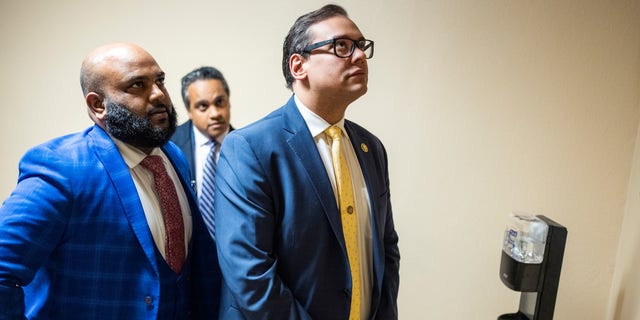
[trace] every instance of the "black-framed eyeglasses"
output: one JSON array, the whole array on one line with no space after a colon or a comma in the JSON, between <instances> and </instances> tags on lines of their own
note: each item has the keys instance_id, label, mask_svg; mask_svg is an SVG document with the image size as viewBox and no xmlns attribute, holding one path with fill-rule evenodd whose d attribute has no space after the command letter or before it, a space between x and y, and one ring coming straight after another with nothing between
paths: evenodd
<instances>
[{"instance_id":1,"label":"black-framed eyeglasses","mask_svg":"<svg viewBox=\"0 0 640 320\"><path fill-rule=\"evenodd\" d=\"M374 41L365 39L356 40L348 38L335 38L327 40L314 43L307 46L301 51L304 53L310 53L314 50L328 44L332 44L333 48L333 53L338 57L343 58L347 58L352 56L354 52L356 47L364 52L366 59L372 58L374 53Z\"/></svg>"}]
</instances>

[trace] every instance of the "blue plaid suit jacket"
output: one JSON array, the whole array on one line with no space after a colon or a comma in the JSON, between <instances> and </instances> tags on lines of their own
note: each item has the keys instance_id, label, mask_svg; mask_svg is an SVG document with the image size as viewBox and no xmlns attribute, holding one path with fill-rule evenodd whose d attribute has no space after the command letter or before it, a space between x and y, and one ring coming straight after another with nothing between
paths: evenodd
<instances>
[{"instance_id":1,"label":"blue plaid suit jacket","mask_svg":"<svg viewBox=\"0 0 640 320\"><path fill-rule=\"evenodd\" d=\"M154 243L131 175L116 146L104 130L94 125L83 132L58 138L29 150L21 161L17 187L0 208L0 319L42 318L48 319L156 319L160 292L159 276L154 250ZM189 167L176 145L169 143L162 148L173 164L190 199L194 230L190 245L188 261L189 268L181 274L189 279L191 319L210 319L216 317L217 313L220 279L214 243L208 236L198 211L189 184Z\"/></svg>"}]
</instances>

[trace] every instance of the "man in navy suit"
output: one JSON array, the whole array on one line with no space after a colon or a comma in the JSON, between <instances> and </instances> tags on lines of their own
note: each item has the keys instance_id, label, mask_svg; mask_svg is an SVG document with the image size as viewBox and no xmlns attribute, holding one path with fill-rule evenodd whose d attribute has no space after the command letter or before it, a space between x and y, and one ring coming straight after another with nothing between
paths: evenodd
<instances>
[{"instance_id":1,"label":"man in navy suit","mask_svg":"<svg viewBox=\"0 0 640 320\"><path fill-rule=\"evenodd\" d=\"M286 104L259 121L230 133L223 144L216 179L216 241L223 279L220 319L397 319L397 299L399 284L399 253L390 200L387 155L382 143L372 134L360 126L343 118L347 107L367 91L368 72L367 59L373 57L373 42L366 39L344 9L335 5L328 5L297 18L283 44L283 70L287 85L294 93ZM359 279L353 279L342 224L329 140L324 130L334 125L342 130L343 150L351 177L355 206L359 260Z\"/></svg>"},{"instance_id":2,"label":"man in navy suit","mask_svg":"<svg viewBox=\"0 0 640 320\"><path fill-rule=\"evenodd\" d=\"M150 54L135 44L117 43L99 47L92 51L84 61L81 69L81 84L89 114L95 125L82 132L57 138L29 150L20 162L18 184L0 210L0 319L210 319L217 316L219 297L220 279L214 243L208 235L191 189L188 165L179 149L168 141L176 126L176 114L164 84L165 74ZM166 171L164 189L156 189L156 172L145 164L151 158Z\"/></svg>"},{"instance_id":3,"label":"man in navy suit","mask_svg":"<svg viewBox=\"0 0 640 320\"><path fill-rule=\"evenodd\" d=\"M193 70L184 76L181 81L181 88L182 98L190 119L177 128L171 139L184 153L189 163L192 176L196 179L197 190L199 195L201 189L203 168L205 159L214 141L220 145L231 129L230 123L231 109L229 86L222 73L214 67L205 66ZM218 151L216 156L220 156Z\"/></svg>"},{"instance_id":4,"label":"man in navy suit","mask_svg":"<svg viewBox=\"0 0 640 320\"><path fill-rule=\"evenodd\" d=\"M189 117L188 121L177 127L171 139L184 153L190 166L192 179L191 184L195 186L199 201L209 201L202 197L204 175L207 157L212 156L212 161L217 161L220 149L219 147L229 131L234 129L230 126L230 91L226 80L223 75L218 69L208 66L204 66L192 70L181 79L181 94ZM205 205L201 207L204 220L210 233L214 236L213 207ZM216 172L209 170L207 174L212 175ZM213 181L213 177L206 177Z\"/></svg>"}]
</instances>

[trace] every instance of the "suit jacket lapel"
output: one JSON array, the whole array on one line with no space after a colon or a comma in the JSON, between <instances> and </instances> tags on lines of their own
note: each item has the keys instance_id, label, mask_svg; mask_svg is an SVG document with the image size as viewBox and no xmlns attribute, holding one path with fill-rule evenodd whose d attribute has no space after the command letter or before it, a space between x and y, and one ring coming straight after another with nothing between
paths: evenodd
<instances>
[{"instance_id":1,"label":"suit jacket lapel","mask_svg":"<svg viewBox=\"0 0 640 320\"><path fill-rule=\"evenodd\" d=\"M331 227L337 240L341 243L343 248L345 248L344 239L342 232L340 218L336 201L331 184L325 168L314 141L304 120L298 110L292 97L283 108L284 118L284 127L287 142L291 150L299 159L301 164L306 171L309 177L310 183L319 199Z\"/></svg>"},{"instance_id":2,"label":"suit jacket lapel","mask_svg":"<svg viewBox=\"0 0 640 320\"><path fill-rule=\"evenodd\" d=\"M345 128L351 141L360 165L369 195L371 215L370 215L372 231L372 240L373 266L375 275L374 292L374 298L379 295L384 275L384 253L383 234L384 230L379 230L378 225L378 214L375 210L375 202L381 190L387 187L380 185L380 179L376 176L379 174L376 169L376 158L378 155L374 153L374 142L369 140L360 130L357 130L355 125L349 121L345 121Z\"/></svg>"},{"instance_id":3,"label":"suit jacket lapel","mask_svg":"<svg viewBox=\"0 0 640 320\"><path fill-rule=\"evenodd\" d=\"M89 143L95 150L97 156L107 172L116 192L120 198L123 211L149 261L157 272L157 267L154 250L155 246L137 191L128 167L124 161L119 151L114 143L104 130L95 125L93 129L88 133L91 140Z\"/></svg>"},{"instance_id":4,"label":"suit jacket lapel","mask_svg":"<svg viewBox=\"0 0 640 320\"><path fill-rule=\"evenodd\" d=\"M189 164L192 178L195 179L195 161L194 157L195 143L195 139L193 131L193 124L191 120L189 120L178 127L175 132L171 139L180 149L184 151L184 154Z\"/></svg>"}]
</instances>

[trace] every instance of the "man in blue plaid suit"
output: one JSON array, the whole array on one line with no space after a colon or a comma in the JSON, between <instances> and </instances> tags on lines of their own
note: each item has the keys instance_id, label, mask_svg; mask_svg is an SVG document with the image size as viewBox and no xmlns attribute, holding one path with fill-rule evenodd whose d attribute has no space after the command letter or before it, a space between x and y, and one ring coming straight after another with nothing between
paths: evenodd
<instances>
[{"instance_id":1,"label":"man in blue plaid suit","mask_svg":"<svg viewBox=\"0 0 640 320\"><path fill-rule=\"evenodd\" d=\"M188 164L179 149L171 142L167 143L176 126L176 114L164 84L164 73L150 54L134 44L118 43L100 47L91 52L82 64L81 83L89 114L95 125L81 132L54 139L29 150L20 162L17 187L0 208L0 319L188 319L212 319L217 318L220 278L214 242L208 235L194 198ZM175 268L167 263L168 242L159 197L155 192L153 175L141 163L149 154L160 157L175 188L180 208L176 220L182 214L185 254L179 254L180 268Z\"/></svg>"}]
</instances>

